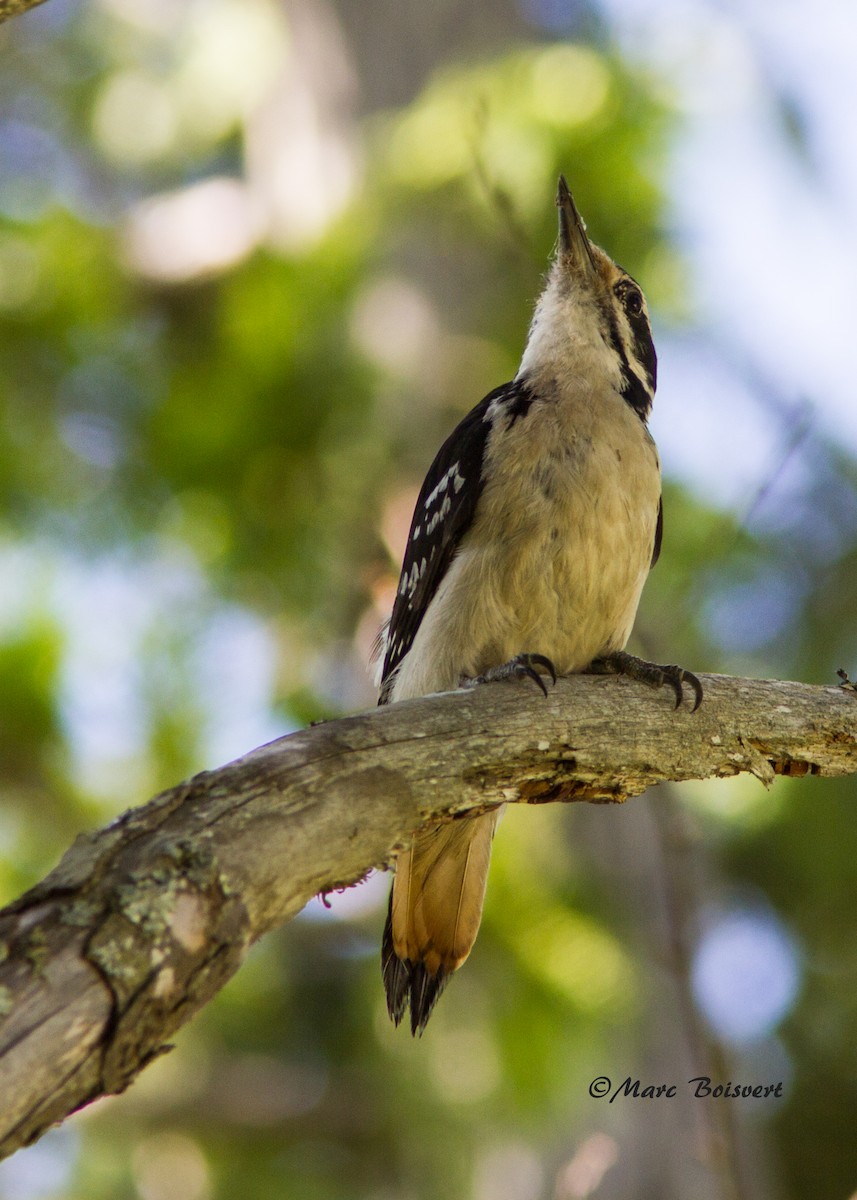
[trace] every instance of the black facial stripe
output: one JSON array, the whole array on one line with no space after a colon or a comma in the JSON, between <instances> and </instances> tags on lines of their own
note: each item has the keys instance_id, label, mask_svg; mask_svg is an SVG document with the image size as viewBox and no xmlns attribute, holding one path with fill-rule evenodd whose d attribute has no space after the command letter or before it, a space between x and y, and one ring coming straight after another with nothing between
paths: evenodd
<instances>
[{"instance_id":1,"label":"black facial stripe","mask_svg":"<svg viewBox=\"0 0 857 1200\"><path fill-rule=\"evenodd\" d=\"M612 308L608 306L604 309L609 328L610 344L619 356L622 362L624 368L628 369L628 360L620 334L617 320Z\"/></svg>"},{"instance_id":2,"label":"black facial stripe","mask_svg":"<svg viewBox=\"0 0 857 1200\"><path fill-rule=\"evenodd\" d=\"M634 340L634 350L635 356L646 372L647 382L652 393L656 390L657 370L657 360L648 319L643 311L635 316L626 313Z\"/></svg>"},{"instance_id":3,"label":"black facial stripe","mask_svg":"<svg viewBox=\"0 0 857 1200\"><path fill-rule=\"evenodd\" d=\"M633 372L627 367L623 367L623 385L621 389L621 395L640 417L645 421L651 409L652 401L651 393Z\"/></svg>"},{"instance_id":4,"label":"black facial stripe","mask_svg":"<svg viewBox=\"0 0 857 1200\"><path fill-rule=\"evenodd\" d=\"M648 388L638 377L631 367L620 335L615 313L608 307L607 314L611 343L621 360L622 387L620 393L644 422L647 418L651 409L654 386L650 381ZM648 339L649 355L653 371L655 362L654 348L649 334ZM635 351L639 352L637 339L635 334ZM640 360L645 366L645 359L640 355Z\"/></svg>"},{"instance_id":5,"label":"black facial stripe","mask_svg":"<svg viewBox=\"0 0 857 1200\"><path fill-rule=\"evenodd\" d=\"M646 373L646 380L653 395L656 389L657 377L657 360L648 319L644 311L632 312L627 301L632 294L638 297L643 296L638 286L631 276L627 275L614 286L614 293L622 304L634 341L634 355ZM623 361L627 360L623 354Z\"/></svg>"},{"instance_id":6,"label":"black facial stripe","mask_svg":"<svg viewBox=\"0 0 857 1200\"><path fill-rule=\"evenodd\" d=\"M619 328L615 314L610 307L607 311L607 322L610 326L610 344L622 360L622 398L629 403L641 421L645 421L652 407L652 394L632 370L619 333Z\"/></svg>"}]
</instances>

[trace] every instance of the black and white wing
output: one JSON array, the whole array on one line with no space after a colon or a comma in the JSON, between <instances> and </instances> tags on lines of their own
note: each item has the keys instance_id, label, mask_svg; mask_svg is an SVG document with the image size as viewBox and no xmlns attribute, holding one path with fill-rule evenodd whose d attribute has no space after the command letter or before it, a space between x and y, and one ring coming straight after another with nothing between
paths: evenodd
<instances>
[{"instance_id":1,"label":"black and white wing","mask_svg":"<svg viewBox=\"0 0 857 1200\"><path fill-rule=\"evenodd\" d=\"M653 568L656 564L660 555L663 535L663 498L661 495L659 502L652 558L650 568Z\"/></svg>"},{"instance_id":2,"label":"black and white wing","mask_svg":"<svg viewBox=\"0 0 857 1200\"><path fill-rule=\"evenodd\" d=\"M386 639L379 703L386 703L393 685L396 670L411 648L423 618L462 541L472 524L483 485L483 464L486 444L492 425L489 410L494 402L514 401L523 389L517 382L510 382L490 393L463 419L439 450L424 480L414 512L392 615Z\"/></svg>"}]
</instances>

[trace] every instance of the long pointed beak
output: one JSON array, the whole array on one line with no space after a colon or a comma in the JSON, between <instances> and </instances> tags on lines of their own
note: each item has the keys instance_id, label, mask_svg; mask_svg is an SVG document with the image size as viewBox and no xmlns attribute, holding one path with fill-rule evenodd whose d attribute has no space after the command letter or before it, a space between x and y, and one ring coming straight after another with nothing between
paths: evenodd
<instances>
[{"instance_id":1,"label":"long pointed beak","mask_svg":"<svg viewBox=\"0 0 857 1200\"><path fill-rule=\"evenodd\" d=\"M582 219L577 209L564 175L559 176L556 202L559 212L559 238L560 252L570 257L578 265L594 270L596 266L591 245Z\"/></svg>"}]
</instances>

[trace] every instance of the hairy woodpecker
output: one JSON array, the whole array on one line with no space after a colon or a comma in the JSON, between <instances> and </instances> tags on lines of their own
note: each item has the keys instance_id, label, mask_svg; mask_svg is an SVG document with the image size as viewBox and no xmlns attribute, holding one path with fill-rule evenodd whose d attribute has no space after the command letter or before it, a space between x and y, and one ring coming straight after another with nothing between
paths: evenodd
<instances>
[{"instance_id":1,"label":"hairy woodpecker","mask_svg":"<svg viewBox=\"0 0 857 1200\"><path fill-rule=\"evenodd\" d=\"M491 392L463 419L438 452L425 478L415 509L392 616L382 641L381 704L455 688L465 684L529 674L546 691L543 676L587 671L624 673L655 686L670 684L680 705L685 682L693 689L695 711L703 694L698 678L678 667L652 664L625 653L644 582L659 553L663 531L659 456L646 424L656 386L656 360L646 302L638 284L589 239L564 177L558 184L559 234L557 252L534 315L516 378ZM397 1025L409 1006L413 1034L422 1031L450 974L464 963L478 934L497 812L431 827L398 856L382 949L382 970L389 1013Z\"/></svg>"}]
</instances>

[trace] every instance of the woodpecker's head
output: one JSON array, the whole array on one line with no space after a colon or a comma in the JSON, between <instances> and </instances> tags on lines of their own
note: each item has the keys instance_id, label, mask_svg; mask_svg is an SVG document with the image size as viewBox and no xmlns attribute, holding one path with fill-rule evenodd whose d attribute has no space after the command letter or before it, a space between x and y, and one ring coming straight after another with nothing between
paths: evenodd
<instances>
[{"instance_id":1,"label":"woodpecker's head","mask_svg":"<svg viewBox=\"0 0 857 1200\"><path fill-rule=\"evenodd\" d=\"M518 377L547 384L552 381L591 389L594 394L604 386L615 388L644 421L649 415L656 385L656 359L645 297L633 278L590 241L564 176L560 176L556 201L560 213L557 253L535 313Z\"/></svg>"}]
</instances>

